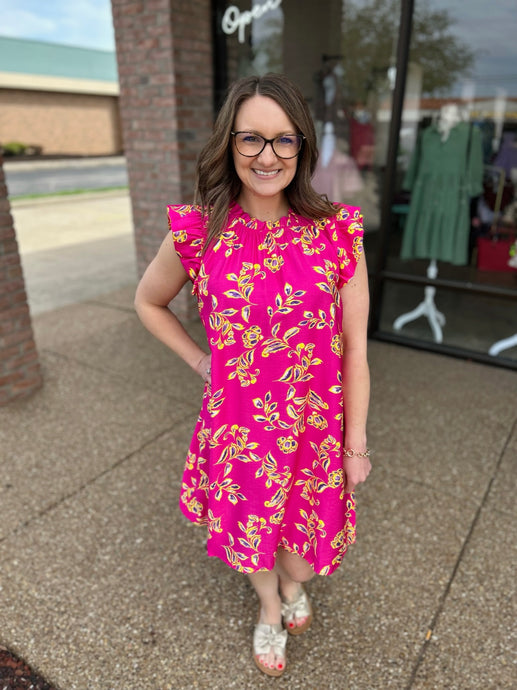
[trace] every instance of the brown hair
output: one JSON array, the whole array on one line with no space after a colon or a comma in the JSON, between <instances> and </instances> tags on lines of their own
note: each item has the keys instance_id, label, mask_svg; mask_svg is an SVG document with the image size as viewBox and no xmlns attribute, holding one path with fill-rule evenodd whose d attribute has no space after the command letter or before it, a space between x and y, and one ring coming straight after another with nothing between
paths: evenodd
<instances>
[{"instance_id":1,"label":"brown hair","mask_svg":"<svg viewBox=\"0 0 517 690\"><path fill-rule=\"evenodd\" d=\"M217 117L211 137L198 157L195 201L201 205L202 212L208 223L208 237L207 246L222 232L227 220L229 205L239 197L241 182L234 168L230 139L237 112L244 102L255 95L267 96L280 105L299 133L305 137L299 156L295 176L285 191L290 208L297 214L313 219L332 216L337 212L332 203L313 189L311 182L318 158L315 129L309 109L299 89L285 75L270 73L263 76L244 77L233 84Z\"/></svg>"}]
</instances>

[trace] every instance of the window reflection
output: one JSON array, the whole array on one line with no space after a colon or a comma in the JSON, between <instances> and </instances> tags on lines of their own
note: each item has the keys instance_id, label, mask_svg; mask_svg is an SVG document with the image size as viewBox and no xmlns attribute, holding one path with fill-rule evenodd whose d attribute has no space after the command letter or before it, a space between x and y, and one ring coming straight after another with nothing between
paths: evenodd
<instances>
[{"instance_id":1,"label":"window reflection","mask_svg":"<svg viewBox=\"0 0 517 690\"><path fill-rule=\"evenodd\" d=\"M386 236L389 250L384 267L388 273L422 281L420 285L392 285L379 300L384 331L412 339L488 353L492 341L517 333L517 81L517 15L513 1L416 0L396 166L395 195L390 204L392 213L389 227L381 227L380 205L384 188L400 26L401 0L239 0L231 5L250 21L224 37L218 27L216 82L226 84L243 75L271 71L284 72L299 85L312 110L320 148L320 158L314 179L315 187L335 201L361 206L365 219L365 244L372 268ZM438 286L426 286L426 279L503 291L506 297L492 310L490 297L473 294L463 298ZM465 304L472 316L478 304L477 324L458 316ZM504 356L517 358L517 346L505 347ZM219 19L229 6L220 0ZM480 323L486 338L476 335Z\"/></svg>"},{"instance_id":2,"label":"window reflection","mask_svg":"<svg viewBox=\"0 0 517 690\"><path fill-rule=\"evenodd\" d=\"M516 13L504 0L487 5L477 1L466 3L437 0L426 2L416 3L398 156L397 192L392 205L393 216L388 267L392 271L417 277L441 278L469 285L490 286L517 295L517 201L515 192L517 180L517 49L514 38L517 27ZM517 358L517 339L505 338L517 333L517 303L511 300L498 301L476 294L453 293L442 288L392 285L385 290L382 321L384 330L414 338L497 355ZM459 318L459 311L468 304L469 319ZM505 347L493 347L495 343L503 341Z\"/></svg>"}]
</instances>

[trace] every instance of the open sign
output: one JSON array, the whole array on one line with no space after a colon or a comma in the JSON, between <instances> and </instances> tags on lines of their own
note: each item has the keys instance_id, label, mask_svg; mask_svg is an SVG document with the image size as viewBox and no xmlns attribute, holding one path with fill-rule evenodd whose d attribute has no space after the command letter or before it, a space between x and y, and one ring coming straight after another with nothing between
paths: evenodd
<instances>
[{"instance_id":1,"label":"open sign","mask_svg":"<svg viewBox=\"0 0 517 690\"><path fill-rule=\"evenodd\" d=\"M268 12L278 8L281 4L282 0L268 0L262 4L254 6L251 10L241 12L237 6L232 5L227 8L223 16L222 23L222 29L224 33L228 35L232 34L238 30L238 39L240 43L244 43L245 39L245 30L247 26L251 24L253 20L261 17Z\"/></svg>"}]
</instances>

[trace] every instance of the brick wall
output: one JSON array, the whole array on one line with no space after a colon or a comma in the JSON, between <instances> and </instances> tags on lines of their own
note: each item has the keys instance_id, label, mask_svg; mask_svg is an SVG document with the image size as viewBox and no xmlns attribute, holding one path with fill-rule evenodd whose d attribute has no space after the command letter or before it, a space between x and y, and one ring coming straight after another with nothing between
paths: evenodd
<instances>
[{"instance_id":1,"label":"brick wall","mask_svg":"<svg viewBox=\"0 0 517 690\"><path fill-rule=\"evenodd\" d=\"M122 139L118 108L118 98L114 96L33 91L17 89L0 89L0 144L15 141L30 145L43 146L43 154L90 155L109 155L122 153Z\"/></svg>"},{"instance_id":2,"label":"brick wall","mask_svg":"<svg viewBox=\"0 0 517 690\"><path fill-rule=\"evenodd\" d=\"M29 395L42 385L42 381L37 352L33 337L32 328L17 243L6 188L1 156L0 159L0 406L17 398Z\"/></svg>"},{"instance_id":3,"label":"brick wall","mask_svg":"<svg viewBox=\"0 0 517 690\"><path fill-rule=\"evenodd\" d=\"M141 274L154 256L167 231L166 203L187 203L192 201L196 158L211 130L213 119L213 91L210 0L112 0L120 90L120 112L132 203L138 269ZM194 312L192 301L184 290L176 301L176 309L184 316L192 316Z\"/></svg>"}]
</instances>

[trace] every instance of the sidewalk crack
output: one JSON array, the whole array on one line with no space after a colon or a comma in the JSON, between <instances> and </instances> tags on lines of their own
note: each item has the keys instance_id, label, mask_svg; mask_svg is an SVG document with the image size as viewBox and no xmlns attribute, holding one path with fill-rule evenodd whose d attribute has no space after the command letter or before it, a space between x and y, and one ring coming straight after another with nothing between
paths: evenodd
<instances>
[{"instance_id":1,"label":"sidewalk crack","mask_svg":"<svg viewBox=\"0 0 517 690\"><path fill-rule=\"evenodd\" d=\"M174 430L174 425L163 430L150 439L103 470L98 474L88 480L68 493L60 497L32 516L24 522L20 523L11 531L0 538L0 544L1 544L22 530L31 525L34 521L39 519L50 513L67 501L77 496L87 488L122 465L127 461L164 436Z\"/></svg>"},{"instance_id":2,"label":"sidewalk crack","mask_svg":"<svg viewBox=\"0 0 517 690\"><path fill-rule=\"evenodd\" d=\"M472 521L459 553L451 574L443 592L432 620L429 626L419 654L414 665L406 690L411 690L416 679L417 674L423 662L434 632L445 607L446 602L457 574L480 518L482 512L488 500L493 484L501 466L506 451L513 436L517 429L517 419L515 419L501 451L497 462L486 489Z\"/></svg>"}]
</instances>

